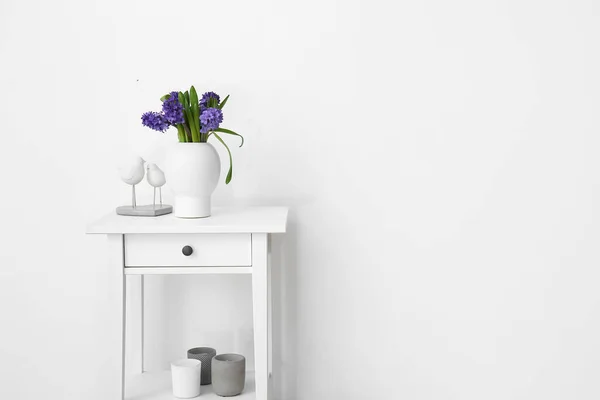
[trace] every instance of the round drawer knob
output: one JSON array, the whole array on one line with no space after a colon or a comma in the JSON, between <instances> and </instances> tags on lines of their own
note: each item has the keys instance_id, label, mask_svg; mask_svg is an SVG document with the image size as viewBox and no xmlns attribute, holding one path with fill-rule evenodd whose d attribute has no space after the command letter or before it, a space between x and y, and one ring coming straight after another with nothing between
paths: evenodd
<instances>
[{"instance_id":1,"label":"round drawer knob","mask_svg":"<svg viewBox=\"0 0 600 400\"><path fill-rule=\"evenodd\" d=\"M190 256L193 252L193 248L191 246L187 245L182 248L182 253L186 256Z\"/></svg>"}]
</instances>

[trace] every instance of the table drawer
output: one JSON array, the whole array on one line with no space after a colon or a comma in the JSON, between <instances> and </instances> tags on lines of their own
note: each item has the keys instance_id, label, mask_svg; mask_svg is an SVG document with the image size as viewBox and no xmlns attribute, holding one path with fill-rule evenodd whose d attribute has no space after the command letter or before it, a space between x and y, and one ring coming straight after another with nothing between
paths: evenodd
<instances>
[{"instance_id":1,"label":"table drawer","mask_svg":"<svg viewBox=\"0 0 600 400\"><path fill-rule=\"evenodd\" d=\"M125 234L125 267L165 267L172 266L176 267L229 266L251 266L251 234L238 233L234 234ZM187 245L191 248L191 254L185 256L184 249ZM190 249L188 247L185 252L190 253Z\"/></svg>"}]
</instances>

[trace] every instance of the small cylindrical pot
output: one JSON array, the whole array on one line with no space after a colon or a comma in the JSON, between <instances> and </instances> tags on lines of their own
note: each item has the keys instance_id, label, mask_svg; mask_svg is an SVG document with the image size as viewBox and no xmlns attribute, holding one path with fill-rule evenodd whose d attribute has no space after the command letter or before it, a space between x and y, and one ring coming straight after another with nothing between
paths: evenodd
<instances>
[{"instance_id":1,"label":"small cylindrical pot","mask_svg":"<svg viewBox=\"0 0 600 400\"><path fill-rule=\"evenodd\" d=\"M177 143L170 148L167 154L167 158L165 174L168 185L174 193L174 215L181 218L203 218L211 215L211 196L217 186L221 168L219 155L210 143Z\"/></svg>"},{"instance_id":2,"label":"small cylindrical pot","mask_svg":"<svg viewBox=\"0 0 600 400\"><path fill-rule=\"evenodd\" d=\"M181 359L171 363L172 381L173 395L178 398L186 399L195 397L200 395L201 362L195 359Z\"/></svg>"},{"instance_id":3,"label":"small cylindrical pot","mask_svg":"<svg viewBox=\"0 0 600 400\"><path fill-rule=\"evenodd\" d=\"M246 364L244 356L236 354L222 354L214 357L212 363L212 378L213 390L217 395L225 397L235 396L239 394L243 391L245 383L245 374Z\"/></svg>"},{"instance_id":4,"label":"small cylindrical pot","mask_svg":"<svg viewBox=\"0 0 600 400\"><path fill-rule=\"evenodd\" d=\"M216 354L216 350L212 348L208 347L199 347L190 349L187 353L188 359L195 359L200 360L202 364L201 371L201 384L204 385L210 384L212 381L211 375L212 369L212 359Z\"/></svg>"}]
</instances>

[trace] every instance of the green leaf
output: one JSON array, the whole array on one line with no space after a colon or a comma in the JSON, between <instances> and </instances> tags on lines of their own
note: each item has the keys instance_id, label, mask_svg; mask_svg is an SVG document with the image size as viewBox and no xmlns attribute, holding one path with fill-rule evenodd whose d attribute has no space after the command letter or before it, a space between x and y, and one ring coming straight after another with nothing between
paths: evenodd
<instances>
[{"instance_id":1,"label":"green leaf","mask_svg":"<svg viewBox=\"0 0 600 400\"><path fill-rule=\"evenodd\" d=\"M194 125L195 123L195 128L197 132L200 132L199 111L198 98L197 93L194 87L195 86L191 86L190 91L190 107L193 120Z\"/></svg>"},{"instance_id":2,"label":"green leaf","mask_svg":"<svg viewBox=\"0 0 600 400\"><path fill-rule=\"evenodd\" d=\"M243 136L235 132L228 129L222 128L218 128L213 131L215 131L225 133L232 135L238 136L240 137L242 141L239 147L242 147L244 143L244 139Z\"/></svg>"},{"instance_id":3,"label":"green leaf","mask_svg":"<svg viewBox=\"0 0 600 400\"><path fill-rule=\"evenodd\" d=\"M197 93L194 87L195 86L191 86L189 93L190 103L190 107L193 108L194 106L198 107L198 98Z\"/></svg>"},{"instance_id":4,"label":"green leaf","mask_svg":"<svg viewBox=\"0 0 600 400\"><path fill-rule=\"evenodd\" d=\"M185 117L187 121L191 121L192 122L187 124L191 132L192 143L193 142L200 142L200 140L199 131L196 130L196 126L193 122L193 118L191 110L187 109L184 108L183 112Z\"/></svg>"},{"instance_id":5,"label":"green leaf","mask_svg":"<svg viewBox=\"0 0 600 400\"><path fill-rule=\"evenodd\" d=\"M225 183L228 184L229 184L232 178L232 156L229 148L219 135L213 132L214 136L224 145L228 152L229 156L230 163L230 167L228 173L226 177Z\"/></svg>"},{"instance_id":6,"label":"green leaf","mask_svg":"<svg viewBox=\"0 0 600 400\"><path fill-rule=\"evenodd\" d=\"M190 98L189 93L187 90L184 94L185 100L186 101L185 105L189 110L190 106Z\"/></svg>"},{"instance_id":7,"label":"green leaf","mask_svg":"<svg viewBox=\"0 0 600 400\"><path fill-rule=\"evenodd\" d=\"M219 109L222 109L228 100L229 99L229 95L228 94L225 98L218 106Z\"/></svg>"},{"instance_id":8,"label":"green leaf","mask_svg":"<svg viewBox=\"0 0 600 400\"><path fill-rule=\"evenodd\" d=\"M200 142L199 128L197 129L189 104L189 92L186 91L185 93L179 92L179 99L183 106L184 118L186 120L186 124L189 129L191 137L189 141L194 142Z\"/></svg>"},{"instance_id":9,"label":"green leaf","mask_svg":"<svg viewBox=\"0 0 600 400\"><path fill-rule=\"evenodd\" d=\"M184 96L182 92L179 92L178 95L179 102L182 104L184 112L184 118L186 123L189 127L189 122L185 114L185 100Z\"/></svg>"},{"instance_id":10,"label":"green leaf","mask_svg":"<svg viewBox=\"0 0 600 400\"><path fill-rule=\"evenodd\" d=\"M170 93L168 94L167 94L161 97L160 100L164 102L166 100L170 97Z\"/></svg>"},{"instance_id":11,"label":"green leaf","mask_svg":"<svg viewBox=\"0 0 600 400\"><path fill-rule=\"evenodd\" d=\"M182 123L185 132L186 134L186 142L193 142L193 140L191 132L187 124L188 123L184 123L183 125ZM184 112L184 120L185 118L185 110Z\"/></svg>"},{"instance_id":12,"label":"green leaf","mask_svg":"<svg viewBox=\"0 0 600 400\"><path fill-rule=\"evenodd\" d=\"M183 142L181 143L187 142L185 130L183 124L178 124L176 125L178 133L178 138L179 142Z\"/></svg>"}]
</instances>

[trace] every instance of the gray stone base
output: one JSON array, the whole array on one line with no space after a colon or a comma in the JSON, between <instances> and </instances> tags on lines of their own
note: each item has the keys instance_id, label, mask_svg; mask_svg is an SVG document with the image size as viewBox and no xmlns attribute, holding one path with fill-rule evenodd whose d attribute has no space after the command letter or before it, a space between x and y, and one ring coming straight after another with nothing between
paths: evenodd
<instances>
[{"instance_id":1,"label":"gray stone base","mask_svg":"<svg viewBox=\"0 0 600 400\"><path fill-rule=\"evenodd\" d=\"M133 207L131 206L120 206L116 208L116 212L118 215L129 216L142 216L153 217L171 213L173 210L173 206L164 204L162 205L145 205Z\"/></svg>"}]
</instances>

